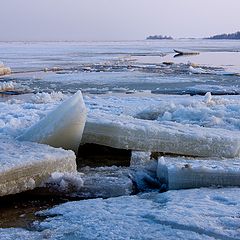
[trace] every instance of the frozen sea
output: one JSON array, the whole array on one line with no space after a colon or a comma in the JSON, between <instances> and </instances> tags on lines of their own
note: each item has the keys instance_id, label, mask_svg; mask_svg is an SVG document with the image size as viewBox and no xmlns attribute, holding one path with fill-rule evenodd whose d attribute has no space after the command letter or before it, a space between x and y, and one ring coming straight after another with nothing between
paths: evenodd
<instances>
[{"instance_id":1,"label":"frozen sea","mask_svg":"<svg viewBox=\"0 0 240 240\"><path fill-rule=\"evenodd\" d=\"M231 172L238 174L240 162L238 145L240 129L240 41L189 39L174 40L117 42L0 42L0 61L12 69L12 75L0 76L0 139L14 139L23 133L29 127L45 116L60 103L78 90L82 91L88 114L86 129L83 140L89 142L88 129L100 123L108 124L112 127L125 126L129 132L138 131L139 127L150 133L160 124L166 131L165 136L166 140L181 137L181 132L186 132L185 142L200 138L204 145L214 147L214 153L205 148L194 151L190 149L182 151L177 145L166 149L177 149L173 156L186 154L191 156L196 152L206 151L202 155L206 164L202 167L199 159L195 168L205 172L224 172L225 176ZM151 148L148 152L146 142L144 152L133 152L131 158L109 162L102 156L92 156L96 164L87 162L78 164L85 185L73 193L74 196L48 197L38 196L35 192L1 200L0 225L0 239L177 239L240 239L240 187L214 187L163 191L162 185L157 179L157 160L150 160ZM199 55L175 56L174 49L198 51ZM224 168L216 165L222 154L227 152L230 160L224 160ZM185 159L179 157L180 164L186 166ZM177 171L181 167L172 166L171 171ZM1 152L0 157L4 156L6 149ZM219 144L211 145L216 139ZM144 145L137 141L135 145ZM195 160L190 157L189 163ZM216 151L220 156L213 155ZM125 158L129 157L127 152Z\"/></svg>"}]
</instances>

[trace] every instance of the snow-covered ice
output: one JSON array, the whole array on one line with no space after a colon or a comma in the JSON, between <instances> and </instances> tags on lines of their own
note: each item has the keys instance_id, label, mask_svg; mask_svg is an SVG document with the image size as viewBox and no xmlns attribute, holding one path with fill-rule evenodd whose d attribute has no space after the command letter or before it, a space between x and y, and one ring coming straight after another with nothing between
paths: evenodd
<instances>
[{"instance_id":1,"label":"snow-covered ice","mask_svg":"<svg viewBox=\"0 0 240 240\"><path fill-rule=\"evenodd\" d=\"M65 101L61 104L55 109L34 125L27 130L27 131L17 138L18 140L25 141L30 141L47 144L56 147L62 147L66 149L70 149L77 152L81 141L83 131L85 124L87 112L80 90L77 93Z\"/></svg>"},{"instance_id":2,"label":"snow-covered ice","mask_svg":"<svg viewBox=\"0 0 240 240\"><path fill-rule=\"evenodd\" d=\"M1 166L0 173L0 196L18 193L23 191L30 190L41 185L43 181L47 180L52 173L57 171L62 172L76 172L76 168L75 155L72 151L67 151L62 149L58 149L45 145L35 143L25 142L21 142L5 138L4 139L0 138L0 162Z\"/></svg>"},{"instance_id":3,"label":"snow-covered ice","mask_svg":"<svg viewBox=\"0 0 240 240\"><path fill-rule=\"evenodd\" d=\"M163 193L154 192L141 194L133 196L124 196L115 198L78 201L65 203L48 210L38 213L38 215L48 217L42 222L35 222L35 228L41 231L30 231L19 229L0 229L1 237L8 237L5 239L27 239L39 239L43 238L52 239L111 239L183 239L227 239L235 240L239 239L240 233L240 226L239 211L240 203L239 188L220 188L216 189L212 188L206 189L203 188L199 189L171 191ZM18 236L20 232L25 238Z\"/></svg>"},{"instance_id":4,"label":"snow-covered ice","mask_svg":"<svg viewBox=\"0 0 240 240\"><path fill-rule=\"evenodd\" d=\"M162 157L158 159L157 175L159 180L161 184L165 184L167 189L171 190L176 189L198 188L202 187L221 186L240 186L240 159L196 159L180 157L170 158L172 157Z\"/></svg>"}]
</instances>

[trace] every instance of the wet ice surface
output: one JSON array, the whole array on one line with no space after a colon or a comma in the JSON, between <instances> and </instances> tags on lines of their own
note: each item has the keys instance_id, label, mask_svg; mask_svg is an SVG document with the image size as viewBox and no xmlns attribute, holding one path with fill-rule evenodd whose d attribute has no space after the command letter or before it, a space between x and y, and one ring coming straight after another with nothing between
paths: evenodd
<instances>
[{"instance_id":1,"label":"wet ice surface","mask_svg":"<svg viewBox=\"0 0 240 240\"><path fill-rule=\"evenodd\" d=\"M239 96L225 96L239 94L239 76L228 76L216 74L215 72L227 70L239 72L239 64L238 59L240 47L239 41L179 40L181 41L151 41L103 43L0 43L1 60L16 73L0 78L0 86L2 91L29 92L45 92L33 96L8 98L7 102L0 102L0 131L1 137L13 139L21 134L30 126L46 115L70 94L81 89L89 112L89 118L121 119L158 124L166 123L178 126L193 126L231 131L236 135L239 130ZM89 167L82 168L84 164L78 170L84 173L81 178L85 181L85 186L75 190L74 194L78 199L99 197L108 198L70 202L40 214L46 216L46 220L33 217L35 211L60 203L56 200L33 204L35 200L29 202L35 206L23 210L20 203L13 204L13 209L18 208L17 212L10 210L10 218L15 217L13 223L2 213L1 227L11 226L16 228L0 229L1 237L5 239L147 239L155 238L174 239L240 239L239 207L239 188L202 189L171 191L160 193L161 187L156 174L156 161L152 161L150 166L146 165L150 160L150 153L142 153L142 159L132 158L130 167L122 166L117 162L118 167L102 167L94 168L94 163ZM201 52L199 56L173 58L173 48L189 49ZM212 74L194 74L189 70L190 65ZM169 94L198 94L206 96L178 96ZM132 196L128 196L137 192L155 190L150 193L142 193ZM208 56L217 56L218 62ZM68 201L72 198L60 199L60 201ZM217 98L211 95L225 95ZM16 227L29 228L33 231ZM33 225L33 220L39 220ZM228 59L231 55L235 59ZM209 91L213 93L205 95ZM32 216L28 216L29 211Z\"/></svg>"}]
</instances>

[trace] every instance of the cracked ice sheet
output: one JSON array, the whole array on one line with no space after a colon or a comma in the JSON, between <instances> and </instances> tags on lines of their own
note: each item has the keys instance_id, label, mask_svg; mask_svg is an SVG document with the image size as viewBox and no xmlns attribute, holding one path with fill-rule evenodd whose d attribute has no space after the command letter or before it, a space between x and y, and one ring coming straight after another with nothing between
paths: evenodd
<instances>
[{"instance_id":1,"label":"cracked ice sheet","mask_svg":"<svg viewBox=\"0 0 240 240\"><path fill-rule=\"evenodd\" d=\"M240 200L240 193L239 188L233 188L203 189L171 191L160 193L154 192L130 196L111 198L105 200L101 199L88 200L66 203L40 213L48 218L40 223L35 223L36 228L42 232L30 232L23 230L24 236L30 236L29 239L33 239L35 233L35 239L46 236L50 239L175 239L239 239L240 235L240 220L239 216ZM0 235L8 237L5 239L15 239L18 233L15 229L0 229Z\"/></svg>"}]
</instances>

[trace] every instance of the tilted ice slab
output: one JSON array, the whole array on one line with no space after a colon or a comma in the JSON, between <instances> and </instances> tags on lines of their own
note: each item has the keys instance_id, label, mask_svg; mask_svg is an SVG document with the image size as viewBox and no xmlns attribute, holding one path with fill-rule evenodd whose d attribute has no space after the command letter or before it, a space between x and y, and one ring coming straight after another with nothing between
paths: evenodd
<instances>
[{"instance_id":1,"label":"tilted ice slab","mask_svg":"<svg viewBox=\"0 0 240 240\"><path fill-rule=\"evenodd\" d=\"M10 139L0 139L0 196L11 194L13 194L32 189L41 185L41 183L47 179L54 172L76 172L76 168L75 155L72 151L68 151L61 149L56 149L52 147L35 143L14 141Z\"/></svg>"},{"instance_id":2,"label":"tilted ice slab","mask_svg":"<svg viewBox=\"0 0 240 240\"><path fill-rule=\"evenodd\" d=\"M16 139L23 141L30 141L47 144L56 147L62 147L65 149L70 149L77 152L79 145L81 141L83 131L85 124L87 112L82 96L81 92L79 90L77 93L65 101L61 104L55 109L38 122L31 127L24 133Z\"/></svg>"},{"instance_id":3,"label":"tilted ice slab","mask_svg":"<svg viewBox=\"0 0 240 240\"><path fill-rule=\"evenodd\" d=\"M240 156L240 137L238 132L231 131L223 129L218 129L208 128L192 125L170 122L165 122L159 123L155 121L136 119L132 117L122 116L100 113L96 114L92 113L87 120L83 135L82 143L92 143L123 149L129 149L143 151L161 152L172 153L183 155L198 156L219 156L228 158Z\"/></svg>"},{"instance_id":4,"label":"tilted ice slab","mask_svg":"<svg viewBox=\"0 0 240 240\"><path fill-rule=\"evenodd\" d=\"M45 236L49 239L173 239L171 240L180 239L229 239L227 240L239 239L240 233L240 221L239 217L240 199L240 188L205 189L198 189L171 191L163 193L154 192L136 195L105 199L98 199L70 202L55 207L38 214L43 215L48 218L40 223L35 223L35 227L40 231L25 231L23 236L29 236L33 237L35 233L39 240ZM18 234L13 228L11 232L6 229L0 229L1 236L8 236L11 240Z\"/></svg>"},{"instance_id":5,"label":"tilted ice slab","mask_svg":"<svg viewBox=\"0 0 240 240\"><path fill-rule=\"evenodd\" d=\"M162 184L166 184L166 188L170 190L177 189L182 189L195 188L215 186L240 186L240 159L235 160L233 159L222 160L202 159L190 159L182 157L171 158L169 157L162 157L158 160L157 175L158 178Z\"/></svg>"}]
</instances>

